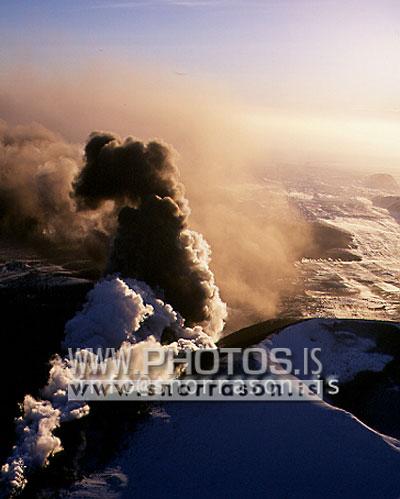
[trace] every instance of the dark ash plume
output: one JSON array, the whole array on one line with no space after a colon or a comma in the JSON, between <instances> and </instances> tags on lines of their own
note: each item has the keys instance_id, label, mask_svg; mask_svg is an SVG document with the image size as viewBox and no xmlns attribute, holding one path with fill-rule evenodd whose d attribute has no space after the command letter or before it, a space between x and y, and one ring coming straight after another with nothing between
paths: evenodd
<instances>
[{"instance_id":1,"label":"dark ash plume","mask_svg":"<svg viewBox=\"0 0 400 499\"><path fill-rule=\"evenodd\" d=\"M89 136L89 140L85 148L86 162L75 183L75 194L82 208L96 209L103 201L112 200L120 204L128 203L135 204L147 196L157 195L162 198L170 197L183 209L187 209L187 202L184 196L183 186L178 180L179 173L172 160L170 148L162 143L153 141L146 145L139 141L129 137L122 143L118 137L110 133L93 133Z\"/></svg>"},{"instance_id":2,"label":"dark ash plume","mask_svg":"<svg viewBox=\"0 0 400 499\"><path fill-rule=\"evenodd\" d=\"M146 144L129 137L122 142L116 135L108 133L92 133L86 146L86 163L74 183L74 193L80 209L96 209L106 201L111 200L121 207L118 219L118 228L108 268L108 272L118 272L124 277L132 277L144 281L162 293L162 297L183 315L189 325L199 324L210 334L216 335L222 330L227 308L220 298L213 274L209 268L210 254L209 246L201 235L188 228L188 217L190 212L183 186L180 182L178 169L173 162L170 148L164 144L153 141Z\"/></svg>"}]
</instances>

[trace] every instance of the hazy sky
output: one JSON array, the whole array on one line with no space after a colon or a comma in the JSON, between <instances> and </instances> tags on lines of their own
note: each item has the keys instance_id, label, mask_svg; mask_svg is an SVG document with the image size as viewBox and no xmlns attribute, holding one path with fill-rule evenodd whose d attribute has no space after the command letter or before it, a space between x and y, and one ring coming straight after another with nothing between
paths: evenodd
<instances>
[{"instance_id":1,"label":"hazy sky","mask_svg":"<svg viewBox=\"0 0 400 499\"><path fill-rule=\"evenodd\" d=\"M266 112L290 113L291 124L303 120L310 131L326 126L326 134L340 134L340 120L344 120L351 133L363 133L363 126L384 148L390 143L390 156L400 161L400 149L395 139L400 133L400 0L394 0L88 0L2 0L0 4L0 63L3 69L30 65L53 74L85 68L94 61L105 67L112 61L135 66L143 60L177 79L187 78L214 83L239 99L253 111L250 121L259 126ZM330 125L321 125L320 118Z\"/></svg>"}]
</instances>

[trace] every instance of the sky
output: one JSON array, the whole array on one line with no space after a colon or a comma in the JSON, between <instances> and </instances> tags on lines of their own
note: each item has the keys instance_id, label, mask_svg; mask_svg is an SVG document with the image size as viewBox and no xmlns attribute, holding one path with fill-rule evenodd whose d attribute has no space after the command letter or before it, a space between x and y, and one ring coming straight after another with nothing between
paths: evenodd
<instances>
[{"instance_id":1,"label":"sky","mask_svg":"<svg viewBox=\"0 0 400 499\"><path fill-rule=\"evenodd\" d=\"M299 140L331 143L333 148L340 147L342 134L344 148L353 140L354 148L367 147L371 154L386 159L391 167L400 162L400 148L397 144L400 130L400 2L396 0L85 0L3 0L0 4L0 65L3 75L23 67L30 67L45 75L78 74L93 65L105 68L118 64L135 68L145 64L171 80L185 79L194 85L206 82L209 90L215 87L215 96L226 93L241 103L242 109L246 109L246 122L259 134L270 133L271 120L275 120L276 130L300 130ZM119 71L112 70L117 80Z\"/></svg>"}]
</instances>

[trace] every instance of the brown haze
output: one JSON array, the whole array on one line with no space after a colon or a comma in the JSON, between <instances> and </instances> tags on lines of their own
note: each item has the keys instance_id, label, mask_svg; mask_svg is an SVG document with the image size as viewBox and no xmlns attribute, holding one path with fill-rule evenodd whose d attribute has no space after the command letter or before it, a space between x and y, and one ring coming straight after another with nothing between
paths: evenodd
<instances>
[{"instance_id":1,"label":"brown haze","mask_svg":"<svg viewBox=\"0 0 400 499\"><path fill-rule=\"evenodd\" d=\"M271 192L262 178L269 168L271 143L268 136L255 135L245 124L243 107L220 88L216 88L204 82L194 82L190 75L180 77L172 72L161 74L148 68L135 72L122 67L101 68L95 66L78 73L45 77L28 68L16 70L4 77L0 87L0 117L11 125L25 124L34 121L41 124L33 126L45 133L61 133L67 142L60 146L69 150L60 164L68 188L77 169L76 146L70 146L70 142L83 144L92 130L107 130L123 135L133 135L144 140L157 137L173 145L179 153L178 164L192 209L189 225L204 234L212 249L212 265L222 297L229 305L228 329L246 324L252 320L271 317L278 314L281 302L294 291L293 282L295 275L294 263L310 242L308 227L288 204L283 189ZM40 157L39 165L51 165L48 171L54 171L54 158ZM20 181L21 185L28 183L32 192L32 168L23 166L29 177ZM61 200L68 204L69 213L71 200L67 195L63 184ZM27 148L24 152L24 165L30 162ZM96 219L93 225L102 227L106 222ZM65 169L71 155L71 170ZM58 182L58 174L54 173L54 181ZM53 132L43 131L42 125Z\"/></svg>"}]
</instances>

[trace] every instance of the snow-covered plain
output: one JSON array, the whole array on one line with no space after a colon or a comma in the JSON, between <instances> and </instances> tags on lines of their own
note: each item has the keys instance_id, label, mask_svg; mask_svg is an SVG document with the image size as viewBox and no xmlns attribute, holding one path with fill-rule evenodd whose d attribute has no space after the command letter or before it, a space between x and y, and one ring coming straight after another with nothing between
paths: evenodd
<instances>
[{"instance_id":1,"label":"snow-covered plain","mask_svg":"<svg viewBox=\"0 0 400 499\"><path fill-rule=\"evenodd\" d=\"M305 315L332 317L350 317L368 319L398 319L400 303L400 242L399 217L376 204L375 199L390 196L393 192L366 187L360 178L350 175L339 178L325 178L319 175L307 177L307 181L299 185L290 180L285 183L289 197L308 220L323 222L351 233L356 247L351 249L352 253L359 257L360 261L341 261L330 259L304 258L298 265L300 277L306 296L297 300L295 306Z\"/></svg>"}]
</instances>

